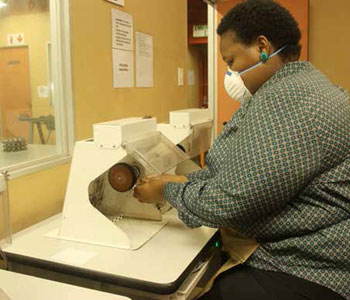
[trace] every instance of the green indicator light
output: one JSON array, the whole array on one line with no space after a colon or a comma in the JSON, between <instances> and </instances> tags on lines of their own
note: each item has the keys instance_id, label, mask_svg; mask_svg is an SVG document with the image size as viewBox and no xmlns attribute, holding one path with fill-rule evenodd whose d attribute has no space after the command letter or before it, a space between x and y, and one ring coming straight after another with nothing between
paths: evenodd
<instances>
[{"instance_id":1,"label":"green indicator light","mask_svg":"<svg viewBox=\"0 0 350 300\"><path fill-rule=\"evenodd\" d=\"M215 247L219 248L220 245L218 240L217 242L216 240Z\"/></svg>"}]
</instances>

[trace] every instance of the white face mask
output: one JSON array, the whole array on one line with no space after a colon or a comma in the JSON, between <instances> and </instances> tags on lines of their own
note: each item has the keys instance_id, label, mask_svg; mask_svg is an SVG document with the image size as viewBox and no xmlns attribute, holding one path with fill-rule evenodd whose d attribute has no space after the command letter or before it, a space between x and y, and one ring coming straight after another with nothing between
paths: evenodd
<instances>
[{"instance_id":1,"label":"white face mask","mask_svg":"<svg viewBox=\"0 0 350 300\"><path fill-rule=\"evenodd\" d=\"M240 102L243 102L243 100L248 98L252 96L250 92L246 87L241 77L239 72L231 71L233 70L229 69L228 70L225 76L224 83L224 84L226 91L231 98L236 100Z\"/></svg>"},{"instance_id":2,"label":"white face mask","mask_svg":"<svg viewBox=\"0 0 350 300\"><path fill-rule=\"evenodd\" d=\"M261 61L249 68L241 72L237 72L233 71L229 68L228 69L225 76L224 83L225 88L229 96L234 99L240 102L242 102L242 106L244 104L244 100L246 100L252 96L252 95L245 85L241 77L242 74L247 72L257 67L264 62ZM268 59L276 55L282 51L286 46L280 48L280 49L276 51L267 58Z\"/></svg>"}]
</instances>

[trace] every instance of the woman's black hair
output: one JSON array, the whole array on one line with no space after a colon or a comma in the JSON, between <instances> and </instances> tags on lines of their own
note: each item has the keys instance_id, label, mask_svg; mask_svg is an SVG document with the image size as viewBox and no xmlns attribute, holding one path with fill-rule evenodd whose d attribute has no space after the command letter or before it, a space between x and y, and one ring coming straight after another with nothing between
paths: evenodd
<instances>
[{"instance_id":1,"label":"woman's black hair","mask_svg":"<svg viewBox=\"0 0 350 300\"><path fill-rule=\"evenodd\" d=\"M300 56L301 45L299 43L301 36L300 30L296 21L288 10L272 0L245 0L232 8L224 17L218 27L217 32L220 36L224 33L231 30L236 34L238 41L248 46L252 45L260 35L266 36L276 50L283 46L288 46L279 54L283 61L297 60Z\"/></svg>"}]
</instances>

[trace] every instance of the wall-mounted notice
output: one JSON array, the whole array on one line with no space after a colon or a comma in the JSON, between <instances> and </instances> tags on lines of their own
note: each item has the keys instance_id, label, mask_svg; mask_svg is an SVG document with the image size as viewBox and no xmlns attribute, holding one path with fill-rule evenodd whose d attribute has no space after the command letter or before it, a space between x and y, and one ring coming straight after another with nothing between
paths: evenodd
<instances>
[{"instance_id":1,"label":"wall-mounted notice","mask_svg":"<svg viewBox=\"0 0 350 300\"><path fill-rule=\"evenodd\" d=\"M41 98L48 98L50 94L50 91L48 86L39 86L37 87L38 91L38 97Z\"/></svg>"},{"instance_id":2,"label":"wall-mounted notice","mask_svg":"<svg viewBox=\"0 0 350 300\"><path fill-rule=\"evenodd\" d=\"M106 1L122 6L126 5L125 4L124 2L126 1L122 0L106 0Z\"/></svg>"},{"instance_id":3,"label":"wall-mounted notice","mask_svg":"<svg viewBox=\"0 0 350 300\"><path fill-rule=\"evenodd\" d=\"M188 70L187 80L187 84L190 86L194 86L195 84L195 74L193 69L189 69L191 70Z\"/></svg>"},{"instance_id":4,"label":"wall-mounted notice","mask_svg":"<svg viewBox=\"0 0 350 300\"><path fill-rule=\"evenodd\" d=\"M139 32L136 32L136 87L153 87L153 36Z\"/></svg>"},{"instance_id":5,"label":"wall-mounted notice","mask_svg":"<svg viewBox=\"0 0 350 300\"><path fill-rule=\"evenodd\" d=\"M114 87L119 88L134 87L134 69L133 34L133 17L130 15L121 11L112 8L112 37L113 65Z\"/></svg>"},{"instance_id":6,"label":"wall-mounted notice","mask_svg":"<svg viewBox=\"0 0 350 300\"><path fill-rule=\"evenodd\" d=\"M115 49L113 49L113 63L114 85L115 88L121 88L134 87L134 67L133 52Z\"/></svg>"},{"instance_id":7,"label":"wall-mounted notice","mask_svg":"<svg viewBox=\"0 0 350 300\"><path fill-rule=\"evenodd\" d=\"M116 9L112 9L112 48L122 50L126 50L133 51L133 17L129 14L123 12Z\"/></svg>"},{"instance_id":8,"label":"wall-mounted notice","mask_svg":"<svg viewBox=\"0 0 350 300\"><path fill-rule=\"evenodd\" d=\"M7 45L10 46L16 46L25 45L24 34L22 33L16 33L14 34L8 34L7 37Z\"/></svg>"}]
</instances>

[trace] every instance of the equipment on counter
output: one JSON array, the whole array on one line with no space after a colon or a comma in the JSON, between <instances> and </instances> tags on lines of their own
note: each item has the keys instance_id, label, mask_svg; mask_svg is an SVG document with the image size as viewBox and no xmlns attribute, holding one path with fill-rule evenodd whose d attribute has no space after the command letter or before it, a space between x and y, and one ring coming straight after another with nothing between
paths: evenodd
<instances>
[{"instance_id":1,"label":"equipment on counter","mask_svg":"<svg viewBox=\"0 0 350 300\"><path fill-rule=\"evenodd\" d=\"M36 125L38 132L41 144L47 144L49 141L51 134L55 129L55 117L52 115L40 116L35 118L27 116L28 115L21 114L18 119L18 121L28 122L30 125L30 129L28 141L30 145L31 144L33 143L34 129L34 125ZM47 136L45 139L43 130L42 125L46 125L45 126L48 132Z\"/></svg>"},{"instance_id":2,"label":"equipment on counter","mask_svg":"<svg viewBox=\"0 0 350 300\"><path fill-rule=\"evenodd\" d=\"M70 172L60 229L47 235L56 238L128 249L137 249L144 244L166 225L161 215L170 209L169 204L163 205L141 203L133 197L132 189L138 178L152 174L175 173L176 166L190 158L175 145L180 143L192 158L196 151L207 151L211 140L211 119L205 117L201 122L199 117L210 115L208 110L199 109L188 112L180 111L178 116L175 112L170 113L170 124L157 124L155 118L128 118L94 125L94 138L76 143ZM198 120L191 120L196 116Z\"/></svg>"},{"instance_id":3,"label":"equipment on counter","mask_svg":"<svg viewBox=\"0 0 350 300\"><path fill-rule=\"evenodd\" d=\"M15 138L11 138L5 139L1 141L3 144L3 151L6 152L16 152L20 151L27 150L27 142L25 138L21 137L17 137Z\"/></svg>"},{"instance_id":4,"label":"equipment on counter","mask_svg":"<svg viewBox=\"0 0 350 300\"><path fill-rule=\"evenodd\" d=\"M188 109L173 111L169 113L169 124L161 123L157 125L157 129L170 139L173 143L178 145L179 148L184 150L186 154L193 158L209 150L212 140L212 119L211 112L207 109L190 108Z\"/></svg>"}]
</instances>

